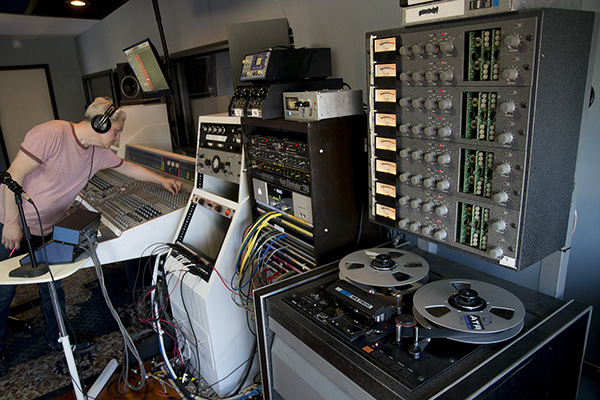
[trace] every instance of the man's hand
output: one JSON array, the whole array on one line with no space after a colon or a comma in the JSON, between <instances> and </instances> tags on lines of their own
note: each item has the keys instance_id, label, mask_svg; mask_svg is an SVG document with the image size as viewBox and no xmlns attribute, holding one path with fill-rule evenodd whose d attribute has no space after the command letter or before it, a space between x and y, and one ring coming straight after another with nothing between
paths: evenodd
<instances>
[{"instance_id":1,"label":"man's hand","mask_svg":"<svg viewBox=\"0 0 600 400\"><path fill-rule=\"evenodd\" d=\"M9 250L16 249L14 250L19 250L22 237L22 231L19 223L8 223L4 225L2 232L2 237L1 242L4 247Z\"/></svg>"},{"instance_id":2,"label":"man's hand","mask_svg":"<svg viewBox=\"0 0 600 400\"><path fill-rule=\"evenodd\" d=\"M173 194L178 194L182 186L182 182L176 179L173 179L165 178L161 181L161 185L166 189Z\"/></svg>"}]
</instances>

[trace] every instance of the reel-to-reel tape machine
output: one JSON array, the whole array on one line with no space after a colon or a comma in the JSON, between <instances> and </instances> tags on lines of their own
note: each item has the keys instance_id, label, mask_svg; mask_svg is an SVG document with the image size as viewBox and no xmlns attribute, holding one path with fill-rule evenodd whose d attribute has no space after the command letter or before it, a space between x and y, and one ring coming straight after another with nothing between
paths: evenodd
<instances>
[{"instance_id":1,"label":"reel-to-reel tape machine","mask_svg":"<svg viewBox=\"0 0 600 400\"><path fill-rule=\"evenodd\" d=\"M488 283L470 279L448 279L429 282L429 265L425 259L408 251L391 248L376 248L354 252L348 255L339 262L339 280L324 290L334 300L335 308L353 316L354 327L345 326L346 332L377 332L382 329L375 323L385 322L394 326L395 332L394 340L400 346L403 338L412 338L412 344L405 346L411 357L418 359L427 344L433 339L444 338L459 342L478 344L496 343L512 338L520 332L524 324L525 309L522 303L515 295L500 287ZM374 307L375 303L385 305L380 307Z\"/></svg>"},{"instance_id":2,"label":"reel-to-reel tape machine","mask_svg":"<svg viewBox=\"0 0 600 400\"><path fill-rule=\"evenodd\" d=\"M573 301L566 302L500 279L419 249L373 248L354 252L335 262L254 291L264 400L337 399L445 399L468 398L503 399L556 398L572 397L577 390L591 308Z\"/></svg>"}]
</instances>

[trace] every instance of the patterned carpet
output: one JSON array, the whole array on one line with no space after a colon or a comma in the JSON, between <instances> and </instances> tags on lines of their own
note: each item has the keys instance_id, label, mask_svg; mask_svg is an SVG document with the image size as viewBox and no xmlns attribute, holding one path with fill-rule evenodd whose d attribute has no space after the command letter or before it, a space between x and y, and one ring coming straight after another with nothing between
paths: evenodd
<instances>
[{"instance_id":1,"label":"patterned carpet","mask_svg":"<svg viewBox=\"0 0 600 400\"><path fill-rule=\"evenodd\" d=\"M6 354L9 365L9 380L0 385L0 399L23 400L50 399L59 394L73 389L63 352L52 352L46 344L44 326L39 305L16 316L31 326L31 330L25 330L8 324L9 339L7 345ZM99 375L112 357L122 365L123 339L102 295L94 268L86 268L63 280L63 285L66 295L67 315L71 326L79 339L93 340L96 344L93 350L76 357L81 380ZM137 322L132 292L128 289L126 276L122 264L113 264L102 267L109 296L123 323L132 337L148 328ZM12 305L28 304L38 298L37 288L33 285L22 285L17 288L17 294Z\"/></svg>"}]
</instances>

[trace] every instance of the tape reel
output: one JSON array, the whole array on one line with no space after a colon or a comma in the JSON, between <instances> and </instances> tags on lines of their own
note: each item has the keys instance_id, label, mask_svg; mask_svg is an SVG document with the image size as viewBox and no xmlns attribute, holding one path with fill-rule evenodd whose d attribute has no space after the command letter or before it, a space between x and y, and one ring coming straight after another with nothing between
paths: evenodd
<instances>
[{"instance_id":1,"label":"tape reel","mask_svg":"<svg viewBox=\"0 0 600 400\"><path fill-rule=\"evenodd\" d=\"M425 259L413 253L406 251L393 248L373 248L352 253L346 256L339 262L340 278L362 285L380 287L395 287L414 284L414 290L420 287L427 278L429 271L429 265Z\"/></svg>"},{"instance_id":2,"label":"tape reel","mask_svg":"<svg viewBox=\"0 0 600 400\"><path fill-rule=\"evenodd\" d=\"M448 279L429 283L418 290L413 297L413 306L417 320L425 319L435 326L450 329L467 335L455 334L448 338L471 343L490 343L507 339L517 334L522 328L524 323L525 309L521 301L509 291L488 283L466 279ZM483 335L478 339L472 336Z\"/></svg>"}]
</instances>

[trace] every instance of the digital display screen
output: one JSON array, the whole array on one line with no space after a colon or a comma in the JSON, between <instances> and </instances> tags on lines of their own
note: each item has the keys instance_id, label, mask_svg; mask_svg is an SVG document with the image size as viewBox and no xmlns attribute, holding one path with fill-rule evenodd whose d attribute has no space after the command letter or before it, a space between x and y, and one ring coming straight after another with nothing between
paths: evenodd
<instances>
[{"instance_id":1,"label":"digital display screen","mask_svg":"<svg viewBox=\"0 0 600 400\"><path fill-rule=\"evenodd\" d=\"M127 58L129 64L134 72L142 90L147 95L151 95L160 96L172 94L169 83L160 64L160 60L156 51L149 39L147 39L123 50Z\"/></svg>"}]
</instances>

